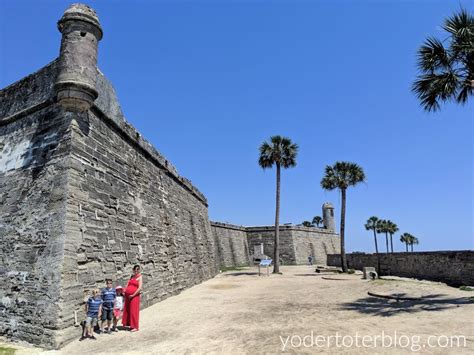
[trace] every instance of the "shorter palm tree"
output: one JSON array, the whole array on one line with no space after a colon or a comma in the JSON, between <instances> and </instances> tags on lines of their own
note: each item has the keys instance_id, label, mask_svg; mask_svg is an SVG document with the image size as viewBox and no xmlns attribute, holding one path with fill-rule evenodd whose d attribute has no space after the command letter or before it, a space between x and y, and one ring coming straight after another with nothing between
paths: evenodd
<instances>
[{"instance_id":1,"label":"shorter palm tree","mask_svg":"<svg viewBox=\"0 0 474 355\"><path fill-rule=\"evenodd\" d=\"M390 236L390 239L391 253L393 253L393 234L395 234L399 230L398 226L394 223L392 221L388 220L387 223L387 229Z\"/></svg>"},{"instance_id":2,"label":"shorter palm tree","mask_svg":"<svg viewBox=\"0 0 474 355\"><path fill-rule=\"evenodd\" d=\"M366 230L372 230L374 234L375 249L377 258L377 270L379 276L380 274L380 258L378 249L377 234L377 228L379 220L378 217L373 216L368 219L366 224L365 225Z\"/></svg>"},{"instance_id":3,"label":"shorter palm tree","mask_svg":"<svg viewBox=\"0 0 474 355\"><path fill-rule=\"evenodd\" d=\"M302 224L303 226L308 227L312 227L312 223L308 221L303 221Z\"/></svg>"},{"instance_id":4,"label":"shorter palm tree","mask_svg":"<svg viewBox=\"0 0 474 355\"><path fill-rule=\"evenodd\" d=\"M331 190L338 189L341 194L341 211L340 234L340 245L341 265L344 273L348 273L348 267L345 249L345 225L346 203L346 197L347 189L360 183L365 181L365 174L362 167L354 163L341 161L342 162L337 161L333 166L326 166L324 176L321 181L321 187L326 190Z\"/></svg>"},{"instance_id":5,"label":"shorter palm tree","mask_svg":"<svg viewBox=\"0 0 474 355\"><path fill-rule=\"evenodd\" d=\"M400 241L406 245L406 252L409 252L408 247L413 237L411 234L407 233L403 233L400 237Z\"/></svg>"},{"instance_id":6,"label":"shorter palm tree","mask_svg":"<svg viewBox=\"0 0 474 355\"><path fill-rule=\"evenodd\" d=\"M389 229L389 225L387 220L379 220L377 223L377 233L383 233L385 234L386 244L386 252L388 255L389 251L389 246L388 237Z\"/></svg>"},{"instance_id":7,"label":"shorter palm tree","mask_svg":"<svg viewBox=\"0 0 474 355\"><path fill-rule=\"evenodd\" d=\"M319 216L315 216L312 221L312 224L317 226L318 228L319 226L323 221L323 218Z\"/></svg>"},{"instance_id":8,"label":"shorter palm tree","mask_svg":"<svg viewBox=\"0 0 474 355\"><path fill-rule=\"evenodd\" d=\"M418 238L417 238L413 236L412 237L412 238L410 242L411 250L412 253L413 251L413 245L418 245L419 243L419 242Z\"/></svg>"}]
</instances>

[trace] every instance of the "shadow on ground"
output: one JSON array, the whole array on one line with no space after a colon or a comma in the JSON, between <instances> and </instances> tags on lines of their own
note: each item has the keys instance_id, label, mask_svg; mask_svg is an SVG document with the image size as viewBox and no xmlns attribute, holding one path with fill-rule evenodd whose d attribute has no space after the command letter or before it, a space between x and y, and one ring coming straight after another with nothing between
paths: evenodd
<instances>
[{"instance_id":1,"label":"shadow on ground","mask_svg":"<svg viewBox=\"0 0 474 355\"><path fill-rule=\"evenodd\" d=\"M228 277L229 276L249 276L258 275L258 272L236 272L234 273L227 273L222 276L224 276Z\"/></svg>"},{"instance_id":2,"label":"shadow on ground","mask_svg":"<svg viewBox=\"0 0 474 355\"><path fill-rule=\"evenodd\" d=\"M364 314L370 314L376 316L387 317L399 314L408 313L415 313L425 311L441 311L462 306L463 305L474 303L473 299L468 297L452 298L447 298L441 294L434 294L430 295L424 296L416 300L393 300L370 296L359 299L355 301L342 304L340 309L347 310L352 310ZM391 296L404 297L408 295L403 293L399 293Z\"/></svg>"}]
</instances>

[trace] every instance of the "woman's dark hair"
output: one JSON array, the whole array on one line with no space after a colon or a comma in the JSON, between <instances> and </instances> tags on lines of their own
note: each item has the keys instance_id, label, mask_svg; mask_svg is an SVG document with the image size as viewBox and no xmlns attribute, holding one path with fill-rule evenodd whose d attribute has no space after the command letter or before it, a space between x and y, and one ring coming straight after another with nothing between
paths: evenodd
<instances>
[{"instance_id":1,"label":"woman's dark hair","mask_svg":"<svg viewBox=\"0 0 474 355\"><path fill-rule=\"evenodd\" d=\"M134 271L141 268L140 267L139 265L138 265L134 265L133 270Z\"/></svg>"}]
</instances>

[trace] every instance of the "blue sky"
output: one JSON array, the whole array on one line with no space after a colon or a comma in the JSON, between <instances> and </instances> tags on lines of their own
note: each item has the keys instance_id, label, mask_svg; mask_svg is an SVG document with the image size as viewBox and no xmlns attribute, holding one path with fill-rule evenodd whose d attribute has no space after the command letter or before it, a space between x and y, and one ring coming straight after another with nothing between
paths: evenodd
<instances>
[{"instance_id":1,"label":"blue sky","mask_svg":"<svg viewBox=\"0 0 474 355\"><path fill-rule=\"evenodd\" d=\"M348 191L347 222L347 250L373 251L373 237L363 226L368 217L374 215L397 222L401 232L408 232L420 238L419 250L470 249L474 247L473 227L473 103L465 106L444 105L441 112L428 114L422 111L409 88L415 76L416 49L427 36L446 37L439 25L461 5L473 11L472 1L216 1L193 1L87 1L98 12L104 31L99 51L99 67L114 84L127 119L173 163L181 174L190 179L208 198L210 219L245 225L271 225L274 220L275 171L258 168L258 146L272 135L286 135L299 145L298 166L282 172L281 222L299 223L320 214L322 202L333 201L339 216L340 200L337 192L326 192L319 188L325 165L341 160L355 161L365 169L368 182ZM39 69L58 55L60 36L55 24L71 1L0 1L0 88L5 86ZM396 241L396 250L404 250L403 244Z\"/></svg>"}]
</instances>

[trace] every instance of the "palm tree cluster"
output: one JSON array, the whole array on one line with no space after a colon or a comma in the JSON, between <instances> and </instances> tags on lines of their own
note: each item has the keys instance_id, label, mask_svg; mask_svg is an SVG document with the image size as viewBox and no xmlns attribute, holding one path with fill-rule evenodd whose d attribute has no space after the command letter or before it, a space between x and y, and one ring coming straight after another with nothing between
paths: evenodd
<instances>
[{"instance_id":1,"label":"palm tree cluster","mask_svg":"<svg viewBox=\"0 0 474 355\"><path fill-rule=\"evenodd\" d=\"M323 221L322 217L318 216L314 216L316 217L313 217L312 222L305 220L300 224L306 227L319 227L320 223L321 225Z\"/></svg>"},{"instance_id":2,"label":"palm tree cluster","mask_svg":"<svg viewBox=\"0 0 474 355\"><path fill-rule=\"evenodd\" d=\"M312 222L313 226L319 227L319 225L323 223L323 218L319 216L315 216L314 218L313 216Z\"/></svg>"},{"instance_id":3,"label":"palm tree cluster","mask_svg":"<svg viewBox=\"0 0 474 355\"><path fill-rule=\"evenodd\" d=\"M375 216L371 216L367 221L365 225L365 230L372 230L374 235L375 248L377 256L379 252L377 240L377 234L385 234L386 246L386 253L393 252L393 235L400 230L397 225L393 222L389 220L380 219ZM400 239L401 242L406 243L407 249L408 252L408 245L412 245L412 252L413 250L413 244L419 244L419 240L415 237L408 233L403 233ZM390 241L390 252L389 249L389 239Z\"/></svg>"},{"instance_id":4,"label":"palm tree cluster","mask_svg":"<svg viewBox=\"0 0 474 355\"><path fill-rule=\"evenodd\" d=\"M424 44L418 49L418 68L420 72L412 86L412 90L418 98L423 108L427 111L437 111L440 107L440 102L454 101L463 104L473 95L474 85L474 16L465 9L463 9L446 19L442 28L449 34L445 41L432 37L427 38Z\"/></svg>"},{"instance_id":5,"label":"palm tree cluster","mask_svg":"<svg viewBox=\"0 0 474 355\"><path fill-rule=\"evenodd\" d=\"M413 245L415 245L419 244L419 239L414 236L408 233L404 233L400 236L400 240L401 242L406 244L406 252L408 252L408 247L410 244L411 248L411 252L413 252Z\"/></svg>"}]
</instances>

